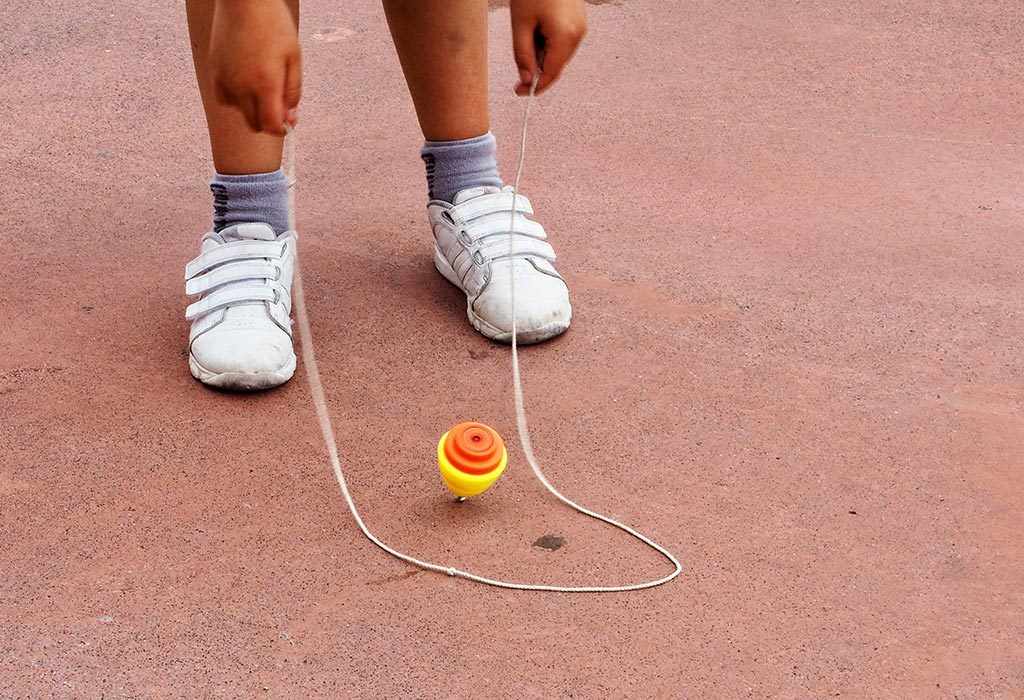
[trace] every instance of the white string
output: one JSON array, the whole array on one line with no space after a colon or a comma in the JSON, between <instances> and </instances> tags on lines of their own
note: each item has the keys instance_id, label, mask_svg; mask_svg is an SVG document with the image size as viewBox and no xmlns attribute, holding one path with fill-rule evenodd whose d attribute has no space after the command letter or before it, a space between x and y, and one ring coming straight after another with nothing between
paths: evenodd
<instances>
[{"instance_id":1,"label":"white string","mask_svg":"<svg viewBox=\"0 0 1024 700\"><path fill-rule=\"evenodd\" d=\"M518 433L525 456L534 474L549 492L572 509L624 531L664 556L674 566L671 573L659 579L620 586L561 586L510 582L486 577L452 567L424 561L390 547L369 530L360 515L349 490L342 468L314 351L299 262L296 257L293 291L297 319L301 336L301 352L316 414L338 485L353 517L363 534L375 545L389 554L416 567L484 584L508 589L573 593L582 592L623 592L651 588L669 582L681 573L681 564L668 550L632 528L609 517L585 508L560 493L545 477L536 460L529 434L521 384L515 318L515 274L510 275L512 318L512 372ZM540 75L539 71L532 82L526 102L521 133L519 158L513 191L512 232L515 225L515 209L525 158L528 119ZM296 165L294 133L290 131L285 141L285 170L289 183L289 228L295 230L295 201ZM510 254L514 254L514 235L510 235Z\"/></svg>"}]
</instances>

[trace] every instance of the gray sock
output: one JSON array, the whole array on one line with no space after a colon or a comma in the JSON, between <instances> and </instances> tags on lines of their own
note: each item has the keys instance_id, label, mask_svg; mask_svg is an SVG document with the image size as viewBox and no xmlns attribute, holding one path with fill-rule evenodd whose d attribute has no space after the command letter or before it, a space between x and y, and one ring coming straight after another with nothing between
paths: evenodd
<instances>
[{"instance_id":1,"label":"gray sock","mask_svg":"<svg viewBox=\"0 0 1024 700\"><path fill-rule=\"evenodd\" d=\"M451 141L426 141L420 155L425 162L430 199L451 202L458 192L468 188L487 185L501 187L502 183L496 160L496 141L493 135L489 132L481 136L467 139Z\"/></svg>"},{"instance_id":2,"label":"gray sock","mask_svg":"<svg viewBox=\"0 0 1024 700\"><path fill-rule=\"evenodd\" d=\"M216 172L209 185L214 197L214 209L213 226L215 231L219 231L229 226L240 223L262 222L271 225L279 235L288 229L288 182L282 168L272 172L266 173L239 175L224 175Z\"/></svg>"}]
</instances>

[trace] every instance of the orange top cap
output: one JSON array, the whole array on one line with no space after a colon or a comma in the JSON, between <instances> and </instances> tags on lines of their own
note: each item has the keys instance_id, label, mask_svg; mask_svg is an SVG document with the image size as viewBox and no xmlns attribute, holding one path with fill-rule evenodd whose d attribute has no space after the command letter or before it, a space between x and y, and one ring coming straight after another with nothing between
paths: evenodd
<instances>
[{"instance_id":1,"label":"orange top cap","mask_svg":"<svg viewBox=\"0 0 1024 700\"><path fill-rule=\"evenodd\" d=\"M476 422L465 422L457 425L451 429L444 445L444 453L452 466L465 473L475 475L487 474L498 467L504 454L504 444L499 434L487 425Z\"/></svg>"}]
</instances>

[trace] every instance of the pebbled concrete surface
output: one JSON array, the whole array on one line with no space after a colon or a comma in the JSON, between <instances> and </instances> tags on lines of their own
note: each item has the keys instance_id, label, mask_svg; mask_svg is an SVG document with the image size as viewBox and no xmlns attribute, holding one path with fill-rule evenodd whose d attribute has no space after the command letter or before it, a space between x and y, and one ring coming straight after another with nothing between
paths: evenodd
<instances>
[{"instance_id":1,"label":"pebbled concrete surface","mask_svg":"<svg viewBox=\"0 0 1024 700\"><path fill-rule=\"evenodd\" d=\"M0 696L6 697L901 697L1014 698L1024 693L1024 500L1020 487L1024 453L1024 140L1024 29L1016 2L905 2L661 3L644 0L590 7L591 35L563 84L537 106L525 186L557 244L575 296L575 326L564 339L523 353L536 446L554 481L577 499L637 525L682 556L687 570L677 583L646 593L592 597L504 592L415 571L387 557L360 538L335 489L302 380L259 397L206 391L187 376L181 272L207 223L209 165L180 6L150 0L128 4L28 1L0 7L2 237L6 263L0 286ZM457 507L447 500L431 461L436 438L457 420L481 419L513 437L507 352L471 332L458 295L431 269L415 119L376 4L315 1L303 10L308 79L300 146L302 252L319 353L353 489L371 527L397 547L475 570L524 580L610 582L660 575L663 564L632 541L560 509L528 476L520 456L488 496ZM505 17L496 11L492 27L494 124L509 175L519 114ZM547 535L566 540L552 552L533 544Z\"/></svg>"}]
</instances>

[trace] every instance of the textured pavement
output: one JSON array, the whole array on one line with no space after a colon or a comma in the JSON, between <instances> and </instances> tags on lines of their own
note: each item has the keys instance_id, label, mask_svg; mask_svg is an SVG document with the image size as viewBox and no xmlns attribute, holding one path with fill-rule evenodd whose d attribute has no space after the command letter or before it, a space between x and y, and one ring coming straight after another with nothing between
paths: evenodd
<instances>
[{"instance_id":1,"label":"textured pavement","mask_svg":"<svg viewBox=\"0 0 1024 700\"><path fill-rule=\"evenodd\" d=\"M180 3L25 2L0 6L0 189L4 269L0 288L0 698L203 697L511 698L840 697L1012 698L1024 696L1024 131L1024 25L1018 3L839 0L734 3L633 0L590 7L591 34L560 86L537 101L524 186L554 240L574 297L575 325L561 340L522 351L535 447L552 480L579 501L636 525L681 556L686 570L676 582L648 592L594 596L506 592L415 570L385 555L359 536L331 476L302 375L282 389L249 397L209 391L188 377L182 272L208 222L210 165ZM456 507L445 494L432 459L437 437L459 420L485 420L515 445L507 350L476 335L465 320L463 299L432 270L417 126L377 4L313 2L303 8L307 78L299 145L301 258L322 371L352 490L370 527L397 548L489 575L540 582L619 583L662 575L664 562L621 534L565 510L532 481L517 445L508 471L487 495ZM506 178L510 177L520 116L505 9L492 14L492 112ZM545 534L566 538L555 552L532 546Z\"/></svg>"}]
</instances>

